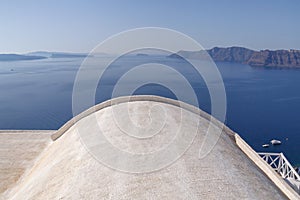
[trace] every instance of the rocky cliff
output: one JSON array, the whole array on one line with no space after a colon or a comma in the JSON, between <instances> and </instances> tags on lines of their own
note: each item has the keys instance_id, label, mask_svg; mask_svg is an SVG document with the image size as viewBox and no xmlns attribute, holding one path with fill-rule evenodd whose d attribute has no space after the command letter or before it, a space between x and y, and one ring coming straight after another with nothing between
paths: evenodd
<instances>
[{"instance_id":1,"label":"rocky cliff","mask_svg":"<svg viewBox=\"0 0 300 200\"><path fill-rule=\"evenodd\" d=\"M212 58L212 59L216 61L233 62L237 62L242 63L250 59L254 52L255 51L245 48L241 47L237 47L223 48L215 47L207 51L208 53Z\"/></svg>"},{"instance_id":2,"label":"rocky cliff","mask_svg":"<svg viewBox=\"0 0 300 200\"><path fill-rule=\"evenodd\" d=\"M208 54L205 53L205 51L180 51L177 53L169 56L174 58L179 57L183 57L193 59L206 59L209 54L214 61L227 62L233 62L247 64L251 66L258 67L266 67L289 68L300 68L300 50L276 50L272 51L270 50L266 50L256 51L241 47L233 47L223 48L215 47L206 51Z\"/></svg>"},{"instance_id":3,"label":"rocky cliff","mask_svg":"<svg viewBox=\"0 0 300 200\"><path fill-rule=\"evenodd\" d=\"M252 66L257 66L276 67L296 67L300 68L300 51L298 50L281 50L273 51L267 50L263 50L258 52L254 52L250 58L251 59L244 61L248 64Z\"/></svg>"}]
</instances>

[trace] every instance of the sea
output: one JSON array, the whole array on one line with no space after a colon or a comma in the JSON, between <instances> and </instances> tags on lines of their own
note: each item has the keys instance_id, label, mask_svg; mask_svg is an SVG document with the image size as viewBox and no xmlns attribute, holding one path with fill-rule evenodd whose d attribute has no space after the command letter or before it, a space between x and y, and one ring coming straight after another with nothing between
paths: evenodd
<instances>
[{"instance_id":1,"label":"sea","mask_svg":"<svg viewBox=\"0 0 300 200\"><path fill-rule=\"evenodd\" d=\"M95 104L100 103L113 97L113 90L120 79L131 70L141 65L159 64L174 69L159 72L145 73L141 70L139 76L132 76L121 83L123 87L136 88L131 94L121 94L123 95L132 95L145 94L157 95L174 99L179 99L175 93L182 90L178 74L182 75L190 84L197 97L199 107L205 111L211 114L211 101L207 84L202 76L186 61L178 58L171 58L165 55L130 55L122 56L112 62L107 67L104 63L112 58L108 55L100 55L87 58L50 58L41 60L0 62L0 129L57 129L73 117L72 107L73 97L73 88L79 69L83 69L82 62L89 58L87 70L92 73L100 69L104 71L97 84L95 95ZM252 67L245 64L218 62L215 63L220 74L226 91L226 104L227 110L225 124L240 135L253 149L259 152L283 152L293 166L300 166L300 69L273 69L262 67ZM283 144L263 149L262 144L268 143L273 139L279 139ZM155 75L155 81L141 85L141 80L148 78ZM166 85L160 84L159 79L172 85L171 89ZM191 103L187 97L186 102ZM202 66L207 67L204 62Z\"/></svg>"}]
</instances>

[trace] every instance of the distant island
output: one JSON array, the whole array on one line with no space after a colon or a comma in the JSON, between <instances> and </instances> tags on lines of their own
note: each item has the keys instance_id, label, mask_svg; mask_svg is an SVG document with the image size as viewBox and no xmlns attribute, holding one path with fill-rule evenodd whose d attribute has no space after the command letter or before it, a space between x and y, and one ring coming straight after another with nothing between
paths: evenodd
<instances>
[{"instance_id":1,"label":"distant island","mask_svg":"<svg viewBox=\"0 0 300 200\"><path fill-rule=\"evenodd\" d=\"M52 58L83 58L89 56L86 54L79 54L63 53L53 53L51 57Z\"/></svg>"},{"instance_id":2,"label":"distant island","mask_svg":"<svg viewBox=\"0 0 300 200\"><path fill-rule=\"evenodd\" d=\"M207 55L206 52L210 55L213 60L217 62L231 62L247 64L254 67L263 67L286 68L300 68L300 50L266 50L256 51L242 47L231 47L225 48L215 47L206 51L202 51L180 51L175 54L168 55L172 58L181 58L183 57L191 59L207 59Z\"/></svg>"},{"instance_id":3,"label":"distant island","mask_svg":"<svg viewBox=\"0 0 300 200\"><path fill-rule=\"evenodd\" d=\"M75 53L59 52L52 52L42 51L38 51L36 52L32 52L27 54L27 55L40 56L41 56L49 58L80 58L89 56L88 54L80 53Z\"/></svg>"},{"instance_id":4,"label":"distant island","mask_svg":"<svg viewBox=\"0 0 300 200\"><path fill-rule=\"evenodd\" d=\"M34 60L45 59L46 57L41 56L27 55L11 54L0 54L0 61L13 61L28 60Z\"/></svg>"},{"instance_id":5,"label":"distant island","mask_svg":"<svg viewBox=\"0 0 300 200\"><path fill-rule=\"evenodd\" d=\"M25 54L0 54L0 61L13 61L32 60L37 60L51 58L83 58L91 55L86 54L78 53L71 53L57 52L53 52L40 51L36 52L33 52Z\"/></svg>"},{"instance_id":6,"label":"distant island","mask_svg":"<svg viewBox=\"0 0 300 200\"><path fill-rule=\"evenodd\" d=\"M135 55L138 56L144 57L149 56L148 54L143 53L139 53Z\"/></svg>"},{"instance_id":7,"label":"distant island","mask_svg":"<svg viewBox=\"0 0 300 200\"><path fill-rule=\"evenodd\" d=\"M183 58L207 60L210 56L214 61L219 62L231 62L238 63L247 64L253 67L283 68L300 68L300 50L263 50L257 51L249 49L242 47L231 47L223 48L219 47L215 47L209 50L193 51L185 51L183 50L167 56L173 58ZM88 54L80 53L51 52L43 51L38 51L25 54L0 54L0 61L11 61L34 60L38 60L52 58L83 58L93 56ZM139 53L135 56L142 57L148 56L149 54Z\"/></svg>"}]
</instances>

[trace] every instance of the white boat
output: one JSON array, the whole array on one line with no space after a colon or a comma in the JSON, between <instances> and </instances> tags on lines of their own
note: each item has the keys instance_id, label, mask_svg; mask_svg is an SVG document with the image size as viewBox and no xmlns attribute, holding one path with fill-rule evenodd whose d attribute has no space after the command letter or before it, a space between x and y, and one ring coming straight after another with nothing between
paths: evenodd
<instances>
[{"instance_id":1,"label":"white boat","mask_svg":"<svg viewBox=\"0 0 300 200\"><path fill-rule=\"evenodd\" d=\"M274 139L270 141L272 145L277 145L281 144L281 141L280 140L276 140Z\"/></svg>"},{"instance_id":2,"label":"white boat","mask_svg":"<svg viewBox=\"0 0 300 200\"><path fill-rule=\"evenodd\" d=\"M269 147L269 144L263 144L262 147L265 148Z\"/></svg>"}]
</instances>

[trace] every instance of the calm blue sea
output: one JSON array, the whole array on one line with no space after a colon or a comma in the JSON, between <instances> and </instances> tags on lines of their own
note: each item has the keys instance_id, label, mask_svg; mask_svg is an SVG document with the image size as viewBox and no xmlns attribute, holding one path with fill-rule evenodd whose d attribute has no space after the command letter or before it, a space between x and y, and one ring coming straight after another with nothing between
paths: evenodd
<instances>
[{"instance_id":1,"label":"calm blue sea","mask_svg":"<svg viewBox=\"0 0 300 200\"><path fill-rule=\"evenodd\" d=\"M230 63L216 63L221 73L225 86L227 97L227 109L226 124L232 129L237 132L257 151L283 152L293 165L300 165L300 70L288 70L253 68L247 65ZM34 61L0 62L0 129L57 129L72 117L72 91L76 74L83 59L79 58L59 58ZM188 64L182 60L160 56L127 56L116 61L107 69L99 83L95 99L97 103L111 98L112 89L120 77L134 66L145 63L159 63L171 66L187 78L197 94L200 106L205 111L210 112L210 102L208 90L204 82ZM147 84L137 89L134 94L153 94L177 99L175 94L165 87L155 84ZM281 140L283 144L265 149L260 146L274 138ZM94 61L89 70L95 70L100 67L104 58L94 57ZM172 73L168 74L156 74L162 78L171 81L174 85L178 84ZM148 74L141 74L142 78ZM135 84L131 80L128 84Z\"/></svg>"}]
</instances>

